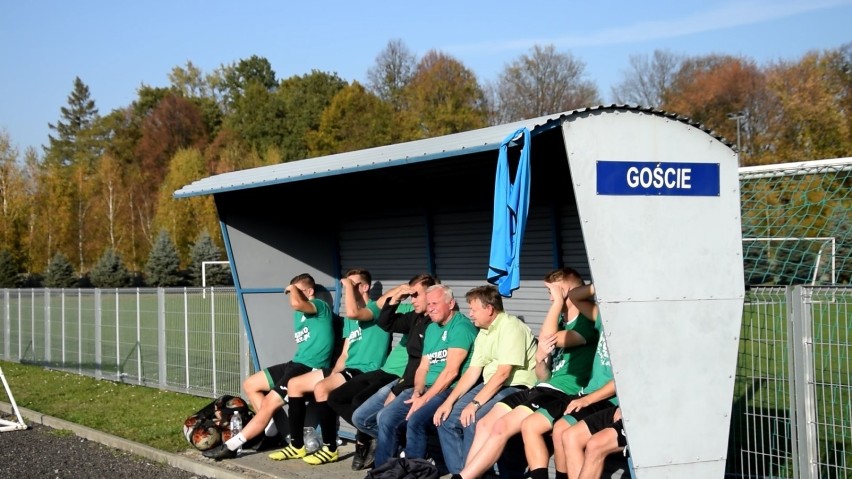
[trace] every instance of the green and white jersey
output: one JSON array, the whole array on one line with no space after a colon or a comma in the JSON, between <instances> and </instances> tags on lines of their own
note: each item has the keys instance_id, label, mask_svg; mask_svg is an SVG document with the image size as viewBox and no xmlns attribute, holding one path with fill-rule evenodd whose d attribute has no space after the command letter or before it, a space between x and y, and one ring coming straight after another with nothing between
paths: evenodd
<instances>
[{"instance_id":1,"label":"green and white jersey","mask_svg":"<svg viewBox=\"0 0 852 479\"><path fill-rule=\"evenodd\" d=\"M583 395L592 393L600 389L613 379L613 374L602 324L599 314L595 322L595 329L599 332L599 337L592 365L591 374L588 384L582 390ZM617 396L609 399L614 405L618 405L618 401Z\"/></svg>"},{"instance_id":2,"label":"green and white jersey","mask_svg":"<svg viewBox=\"0 0 852 479\"><path fill-rule=\"evenodd\" d=\"M476 328L468 317L457 311L449 321L442 326L436 323L429 324L425 333L423 352L423 357L429 357L429 368L425 380L425 386L430 387L436 380L445 367L449 348L460 348L469 352L459 371L457 379L462 375L467 368L471 360L470 352L478 332ZM454 381L451 387L456 384Z\"/></svg>"},{"instance_id":3,"label":"green and white jersey","mask_svg":"<svg viewBox=\"0 0 852 479\"><path fill-rule=\"evenodd\" d=\"M375 320L381 314L376 302L371 300L365 306L373 313L373 319L369 321L362 321L344 318L343 338L349 340L348 355L345 364L346 368L358 369L363 372L369 372L379 369L387 357L390 338L390 334L379 327Z\"/></svg>"},{"instance_id":4,"label":"green and white jersey","mask_svg":"<svg viewBox=\"0 0 852 479\"><path fill-rule=\"evenodd\" d=\"M586 341L585 345L566 348L560 348L556 350L552 360L551 375L550 379L541 382L540 385L553 387L570 395L579 393L588 382L591 372L598 336L594 322L580 313L578 316L567 322L560 322L560 330L573 331L581 335Z\"/></svg>"},{"instance_id":5,"label":"green and white jersey","mask_svg":"<svg viewBox=\"0 0 852 479\"><path fill-rule=\"evenodd\" d=\"M306 314L300 311L295 311L293 322L294 335L297 349L292 361L317 369L329 367L334 344L334 337L332 315L330 307L324 301L317 299L310 300L317 312L313 314Z\"/></svg>"}]
</instances>

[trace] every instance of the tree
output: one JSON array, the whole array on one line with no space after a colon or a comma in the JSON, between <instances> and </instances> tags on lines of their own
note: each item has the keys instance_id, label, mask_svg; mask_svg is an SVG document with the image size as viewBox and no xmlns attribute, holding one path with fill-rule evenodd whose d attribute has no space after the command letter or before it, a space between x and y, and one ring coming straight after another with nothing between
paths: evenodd
<instances>
[{"instance_id":1,"label":"tree","mask_svg":"<svg viewBox=\"0 0 852 479\"><path fill-rule=\"evenodd\" d=\"M164 182L160 185L160 189L154 225L157 231L166 230L174 243L181 258L186 258L191 245L200 232L204 230L210 231L218 228L219 223L212 196L199 196L177 199L172 196L174 192L182 187L207 175L204 159L199 151L195 149L185 149L177 152L171 161L168 173Z\"/></svg>"},{"instance_id":2,"label":"tree","mask_svg":"<svg viewBox=\"0 0 852 479\"><path fill-rule=\"evenodd\" d=\"M414 76L404 91L405 101L409 108L399 116L399 122L404 129L402 140L408 140L435 137L480 128L486 126L485 95L476 78L475 74L454 58L446 54L433 50L424 55L418 64Z\"/></svg>"},{"instance_id":3,"label":"tree","mask_svg":"<svg viewBox=\"0 0 852 479\"><path fill-rule=\"evenodd\" d=\"M396 112L404 109L403 92L413 77L417 62L416 58L409 50L402 40L396 39L388 42L384 50L377 55L375 64L367 72L367 85L369 90L383 100L391 105Z\"/></svg>"},{"instance_id":4,"label":"tree","mask_svg":"<svg viewBox=\"0 0 852 479\"><path fill-rule=\"evenodd\" d=\"M65 167L82 161L93 161L100 153L92 134L92 127L98 118L98 110L95 105L95 101L91 99L89 88L78 76L74 81L74 88L67 98L68 106L60 108L61 118L56 124L48 123L49 128L55 132L57 136L49 135L49 146L45 148L45 160Z\"/></svg>"},{"instance_id":5,"label":"tree","mask_svg":"<svg viewBox=\"0 0 852 479\"><path fill-rule=\"evenodd\" d=\"M767 157L762 162L800 161L810 159L843 157L852 154L852 115L848 108L852 102L852 71L849 60L844 60L844 51L840 49L820 53L811 52L796 62L779 62L769 67L766 73L768 88L777 99L767 117L771 119L766 138L764 152Z\"/></svg>"},{"instance_id":6,"label":"tree","mask_svg":"<svg viewBox=\"0 0 852 479\"><path fill-rule=\"evenodd\" d=\"M391 106L366 90L366 89L355 81L351 86L344 88L336 95L327 109L323 112L318 130L309 132L307 139L310 156L320 156L374 147L393 143L396 131L393 112Z\"/></svg>"},{"instance_id":7,"label":"tree","mask_svg":"<svg viewBox=\"0 0 852 479\"><path fill-rule=\"evenodd\" d=\"M136 150L136 154L139 158L140 164L148 178L152 191L156 191L163 179L168 168L171 157L181 148L203 148L207 142L207 130L200 111L196 105L186 99L172 93L163 98L144 120L142 127L142 135Z\"/></svg>"},{"instance_id":8,"label":"tree","mask_svg":"<svg viewBox=\"0 0 852 479\"><path fill-rule=\"evenodd\" d=\"M612 88L612 93L617 104L630 104L661 109L664 97L670 89L680 65L683 60L682 56L663 50L655 50L651 58L640 55L631 55L629 61L630 67L623 75L623 80Z\"/></svg>"},{"instance_id":9,"label":"tree","mask_svg":"<svg viewBox=\"0 0 852 479\"><path fill-rule=\"evenodd\" d=\"M185 67L174 66L168 76L172 89L178 92L185 98L204 97L210 96L210 88L201 70L190 61L187 61Z\"/></svg>"},{"instance_id":10,"label":"tree","mask_svg":"<svg viewBox=\"0 0 852 479\"><path fill-rule=\"evenodd\" d=\"M73 267L67 258L60 252L55 255L50 261L44 276L43 283L45 287L52 288L69 288L77 285L77 279Z\"/></svg>"},{"instance_id":11,"label":"tree","mask_svg":"<svg viewBox=\"0 0 852 479\"><path fill-rule=\"evenodd\" d=\"M149 258L145 267L146 283L152 286L164 287L177 286L182 283L182 278L180 274L180 259L174 244L169 236L167 231L161 230L149 254Z\"/></svg>"},{"instance_id":12,"label":"tree","mask_svg":"<svg viewBox=\"0 0 852 479\"><path fill-rule=\"evenodd\" d=\"M5 288L14 288L19 285L20 273L20 268L13 255L6 249L2 249L0 252L0 287Z\"/></svg>"},{"instance_id":13,"label":"tree","mask_svg":"<svg viewBox=\"0 0 852 479\"><path fill-rule=\"evenodd\" d=\"M283 101L285 120L282 126L284 133L280 147L280 151L283 161L301 160L308 157L307 132L319 129L322 114L339 91L347 86L347 82L335 74L313 70L309 75L295 76L283 80L277 92L277 96Z\"/></svg>"},{"instance_id":14,"label":"tree","mask_svg":"<svg viewBox=\"0 0 852 479\"><path fill-rule=\"evenodd\" d=\"M112 248L107 248L90 273L90 280L93 286L100 288L118 288L130 286L131 278L129 273L118 254Z\"/></svg>"},{"instance_id":15,"label":"tree","mask_svg":"<svg viewBox=\"0 0 852 479\"><path fill-rule=\"evenodd\" d=\"M558 53L553 45L541 46L535 45L529 55L523 55L508 65L499 76L496 89L496 104L491 123L500 124L585 107L601 104L597 88L593 82L583 79L585 64L568 53Z\"/></svg>"},{"instance_id":16,"label":"tree","mask_svg":"<svg viewBox=\"0 0 852 479\"><path fill-rule=\"evenodd\" d=\"M218 246L214 243L212 238L205 229L198 237L191 250L190 255L189 274L193 285L198 286L202 286L202 263L205 261L218 261L222 260L222 253ZM228 268L222 265L216 264L212 264L207 267L205 271L207 275L206 286L225 286L233 284L232 277Z\"/></svg>"},{"instance_id":17,"label":"tree","mask_svg":"<svg viewBox=\"0 0 852 479\"><path fill-rule=\"evenodd\" d=\"M234 99L232 103L230 113L224 120L225 126L236 133L244 144L254 151L260 153L271 147L280 147L287 141L286 109L285 104L281 97L259 83L250 83L244 89L241 95Z\"/></svg>"},{"instance_id":18,"label":"tree","mask_svg":"<svg viewBox=\"0 0 852 479\"><path fill-rule=\"evenodd\" d=\"M0 247L15 252L16 259L21 265L26 255L24 245L28 218L31 210L31 187L24 168L18 161L18 150L12 145L9 135L4 129L0 129Z\"/></svg>"},{"instance_id":19,"label":"tree","mask_svg":"<svg viewBox=\"0 0 852 479\"><path fill-rule=\"evenodd\" d=\"M709 55L698 57L691 57L684 60L675 76L670 89L665 93L662 106L664 110L686 116L729 139L737 139L737 123L731 120L732 115L738 115L742 139L741 161L753 156L755 149L760 142L756 138L765 127L765 103L762 99L766 88L766 79L763 73L758 69L753 60L730 56Z\"/></svg>"}]
</instances>

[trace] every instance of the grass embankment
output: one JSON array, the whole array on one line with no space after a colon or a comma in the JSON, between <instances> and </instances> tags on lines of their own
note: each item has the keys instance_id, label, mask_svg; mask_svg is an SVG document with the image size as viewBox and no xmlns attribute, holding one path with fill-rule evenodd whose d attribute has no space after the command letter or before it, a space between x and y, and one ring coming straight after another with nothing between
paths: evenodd
<instances>
[{"instance_id":1,"label":"grass embankment","mask_svg":"<svg viewBox=\"0 0 852 479\"><path fill-rule=\"evenodd\" d=\"M182 434L182 426L185 419L209 403L211 399L92 378L71 373L45 369L39 366L0 361L2 368L18 406L32 410L169 452L180 452L190 447ZM4 390L0 387L0 400L9 401Z\"/></svg>"}]
</instances>

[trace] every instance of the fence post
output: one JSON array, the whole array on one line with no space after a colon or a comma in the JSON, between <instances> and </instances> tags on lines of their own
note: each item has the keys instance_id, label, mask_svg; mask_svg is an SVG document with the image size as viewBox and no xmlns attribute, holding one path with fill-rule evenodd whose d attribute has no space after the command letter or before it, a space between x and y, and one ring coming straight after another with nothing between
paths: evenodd
<instances>
[{"instance_id":1,"label":"fence post","mask_svg":"<svg viewBox=\"0 0 852 479\"><path fill-rule=\"evenodd\" d=\"M30 328L31 326L29 342L32 350L32 360L37 362L38 358L36 352L36 326L35 289L33 288L31 289L30 308L31 313L30 322Z\"/></svg>"},{"instance_id":2,"label":"fence post","mask_svg":"<svg viewBox=\"0 0 852 479\"><path fill-rule=\"evenodd\" d=\"M801 286L787 287L787 299L790 318L790 335L793 346L793 354L791 358L794 374L791 378L795 392L794 396L795 418L793 439L795 459L794 475L807 479L815 479L819 477L817 450L817 436L815 412L815 396L813 366L813 349L812 318L810 304L811 289Z\"/></svg>"},{"instance_id":3,"label":"fence post","mask_svg":"<svg viewBox=\"0 0 852 479\"><path fill-rule=\"evenodd\" d=\"M51 307L50 303L51 299L51 289L43 289L44 305L43 304L44 311L44 350L45 348L44 359L45 363L50 364L52 359L51 346L52 346L51 339Z\"/></svg>"},{"instance_id":4,"label":"fence post","mask_svg":"<svg viewBox=\"0 0 852 479\"><path fill-rule=\"evenodd\" d=\"M158 317L158 348L159 380L161 388L168 386L167 369L166 338L165 303L165 291L162 287L158 287L157 291L158 307L157 305Z\"/></svg>"},{"instance_id":5,"label":"fence post","mask_svg":"<svg viewBox=\"0 0 852 479\"><path fill-rule=\"evenodd\" d=\"M212 370L212 391L214 397L218 397L217 376L216 340L216 331L215 298L214 288L211 286L210 302L211 300L211 348ZM206 292L206 288L202 290Z\"/></svg>"},{"instance_id":6,"label":"fence post","mask_svg":"<svg viewBox=\"0 0 852 479\"><path fill-rule=\"evenodd\" d=\"M61 337L62 335L61 344L61 364L64 369L66 362L66 304L65 300L66 296L66 289L62 288L60 291L61 299Z\"/></svg>"},{"instance_id":7,"label":"fence post","mask_svg":"<svg viewBox=\"0 0 852 479\"><path fill-rule=\"evenodd\" d=\"M185 373L185 388L186 392L190 392L190 357L189 353L190 349L189 343L188 302L187 288L183 287L183 301L184 323L184 351Z\"/></svg>"},{"instance_id":8,"label":"fence post","mask_svg":"<svg viewBox=\"0 0 852 479\"><path fill-rule=\"evenodd\" d=\"M10 306L11 295L8 289L4 289L4 330L3 353L3 357L8 360L10 357L10 339L11 329Z\"/></svg>"},{"instance_id":9,"label":"fence post","mask_svg":"<svg viewBox=\"0 0 852 479\"><path fill-rule=\"evenodd\" d=\"M141 305L140 288L136 287L136 338L137 372L137 384L142 385L144 376L142 366L142 348L141 325Z\"/></svg>"},{"instance_id":10,"label":"fence post","mask_svg":"<svg viewBox=\"0 0 852 479\"><path fill-rule=\"evenodd\" d=\"M102 376L102 316L101 299L101 289L97 288L94 292L95 323L94 328L95 354L95 377L101 380Z\"/></svg>"}]
</instances>

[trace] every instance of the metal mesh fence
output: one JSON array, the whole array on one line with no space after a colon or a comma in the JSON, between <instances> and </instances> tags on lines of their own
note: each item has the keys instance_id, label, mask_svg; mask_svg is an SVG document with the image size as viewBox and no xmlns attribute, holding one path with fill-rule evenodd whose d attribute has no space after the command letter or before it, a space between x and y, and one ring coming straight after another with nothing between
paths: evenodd
<instances>
[{"instance_id":1,"label":"metal mesh fence","mask_svg":"<svg viewBox=\"0 0 852 479\"><path fill-rule=\"evenodd\" d=\"M745 478L838 478L852 476L852 364L850 340L852 333L852 287L756 287L746 294L733 402L727 476ZM65 290L3 290L0 297L3 301L0 357L7 360L36 363L92 376L211 397L223 394L241 395L241 379L252 373L234 289L179 289Z\"/></svg>"},{"instance_id":2,"label":"metal mesh fence","mask_svg":"<svg viewBox=\"0 0 852 479\"><path fill-rule=\"evenodd\" d=\"M240 395L242 377L249 371L248 349L240 321L234 288L155 289L86 289L64 290L35 289L3 291L2 344L2 358L9 360L34 363L102 378L212 397L224 394Z\"/></svg>"},{"instance_id":3,"label":"metal mesh fence","mask_svg":"<svg viewBox=\"0 0 852 479\"><path fill-rule=\"evenodd\" d=\"M829 287L754 288L746 295L733 406L727 472L728 477L765 478L844 478L852 475L852 365L850 339L852 331L849 315L852 310L852 289Z\"/></svg>"}]
</instances>

